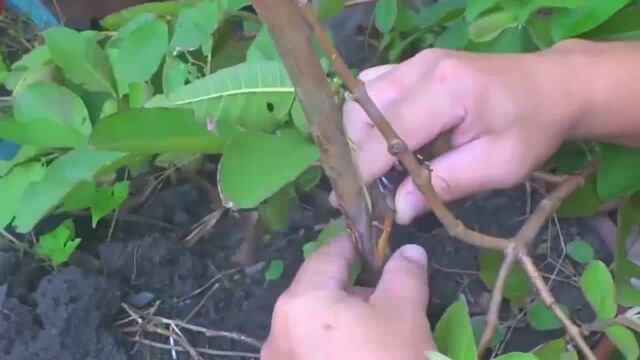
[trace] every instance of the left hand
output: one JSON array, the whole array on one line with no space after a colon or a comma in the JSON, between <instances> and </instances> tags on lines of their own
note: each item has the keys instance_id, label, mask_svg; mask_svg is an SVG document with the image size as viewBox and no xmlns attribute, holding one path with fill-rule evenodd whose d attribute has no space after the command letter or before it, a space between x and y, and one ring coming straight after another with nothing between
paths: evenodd
<instances>
[{"instance_id":1,"label":"left hand","mask_svg":"<svg viewBox=\"0 0 640 360\"><path fill-rule=\"evenodd\" d=\"M271 331L261 353L261 359L268 360L360 359L377 360L388 359L425 360L425 352L435 349L426 314L429 293L427 283L427 256L423 249L414 245L405 245L390 258L375 289L350 286L348 280L349 268L356 256L355 248L347 235L341 235L329 244L318 250L303 264L291 285L277 301L273 315Z\"/></svg>"}]
</instances>

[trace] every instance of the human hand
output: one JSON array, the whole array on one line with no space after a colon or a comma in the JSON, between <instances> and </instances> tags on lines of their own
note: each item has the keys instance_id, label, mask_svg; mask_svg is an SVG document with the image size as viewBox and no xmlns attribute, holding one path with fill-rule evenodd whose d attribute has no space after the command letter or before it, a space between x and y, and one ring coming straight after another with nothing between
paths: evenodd
<instances>
[{"instance_id":1,"label":"human hand","mask_svg":"<svg viewBox=\"0 0 640 360\"><path fill-rule=\"evenodd\" d=\"M318 250L303 264L291 285L277 301L273 315L270 333L261 353L262 360L366 359L370 360L395 359L412 360L425 359L425 352L435 349L426 315L429 294L427 283L427 258L423 249L414 245L408 245L401 248L391 257L383 270L379 283L375 289L348 286L348 270L356 257L356 251L348 236L343 235Z\"/></svg>"},{"instance_id":2,"label":"human hand","mask_svg":"<svg viewBox=\"0 0 640 360\"><path fill-rule=\"evenodd\" d=\"M399 65L385 65L366 70L360 75L370 96L400 136L412 150L416 150L443 132L450 130L452 150L431 161L433 187L443 201L451 201L484 191L514 186L522 181L556 151L569 133L576 119L584 112L582 96L567 56L563 56L563 51L555 49L530 54L485 54L433 49L427 49ZM344 119L347 133L356 146L356 160L365 182L369 183L386 173L396 160L388 153L386 142L358 104L348 101L344 107ZM406 224L428 209L423 197L410 179L405 179L396 192L397 223Z\"/></svg>"}]
</instances>

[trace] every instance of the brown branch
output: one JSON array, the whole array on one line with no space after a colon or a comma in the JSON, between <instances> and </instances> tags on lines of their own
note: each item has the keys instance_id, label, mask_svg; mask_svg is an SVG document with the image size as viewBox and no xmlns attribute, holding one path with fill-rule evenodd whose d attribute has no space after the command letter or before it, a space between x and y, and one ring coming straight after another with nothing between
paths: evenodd
<instances>
[{"instance_id":1,"label":"brown branch","mask_svg":"<svg viewBox=\"0 0 640 360\"><path fill-rule=\"evenodd\" d=\"M478 358L481 358L482 354L484 353L485 349L489 347L494 335L499 319L499 311L503 296L502 297L507 278L516 262L517 259L515 251L515 247L512 243L505 252L506 254L505 258L500 268L492 294L488 312L486 318L486 326L478 346Z\"/></svg>"},{"instance_id":2,"label":"brown branch","mask_svg":"<svg viewBox=\"0 0 640 360\"><path fill-rule=\"evenodd\" d=\"M523 253L519 260L538 292L545 305L547 305L561 322L569 335L576 343L579 348L588 360L596 360L595 356L583 338L578 327L570 321L566 315L562 311L555 299L547 287L542 278L539 271L530 256Z\"/></svg>"},{"instance_id":3,"label":"brown branch","mask_svg":"<svg viewBox=\"0 0 640 360\"><path fill-rule=\"evenodd\" d=\"M333 188L339 208L344 216L353 240L363 259L363 270L370 283L378 279L379 271L375 265L375 251L379 230L372 223L383 223L385 215L390 209L378 209L385 206L382 194L374 187L366 187L354 162L352 150L343 125L341 108L337 104L319 60L312 46L312 34L305 21L300 15L297 3L293 0L252 0L254 8L271 35L284 63L308 122L315 142L320 152L320 160Z\"/></svg>"}]
</instances>

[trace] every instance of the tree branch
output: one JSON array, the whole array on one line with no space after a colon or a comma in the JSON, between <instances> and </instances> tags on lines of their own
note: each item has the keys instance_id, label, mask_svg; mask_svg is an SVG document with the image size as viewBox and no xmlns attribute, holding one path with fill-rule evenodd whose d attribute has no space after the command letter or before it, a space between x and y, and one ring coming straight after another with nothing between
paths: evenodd
<instances>
[{"instance_id":1,"label":"tree branch","mask_svg":"<svg viewBox=\"0 0 640 360\"><path fill-rule=\"evenodd\" d=\"M365 186L353 159L351 147L345 133L342 120L342 112L335 100L326 76L312 46L312 33L300 14L298 5L292 0L252 0L253 5L272 37L292 81L310 127L314 140L320 151L321 162L334 190L339 208L344 215L353 239L362 256L364 268L364 275L371 282L376 281L379 275L379 268L376 264L375 253L377 239L382 231L373 223L383 223L391 210L386 204L382 193L374 186Z\"/></svg>"}]
</instances>

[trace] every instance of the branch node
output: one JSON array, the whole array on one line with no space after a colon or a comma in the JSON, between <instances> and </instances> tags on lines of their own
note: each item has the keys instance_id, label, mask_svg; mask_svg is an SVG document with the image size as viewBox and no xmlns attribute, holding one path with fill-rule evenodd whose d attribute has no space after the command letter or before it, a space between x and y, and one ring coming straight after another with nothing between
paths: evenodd
<instances>
[{"instance_id":1,"label":"branch node","mask_svg":"<svg viewBox=\"0 0 640 360\"><path fill-rule=\"evenodd\" d=\"M389 141L388 147L388 151L392 156L397 158L400 155L406 152L407 151L407 147L405 143L402 140L398 139L393 139Z\"/></svg>"}]
</instances>

